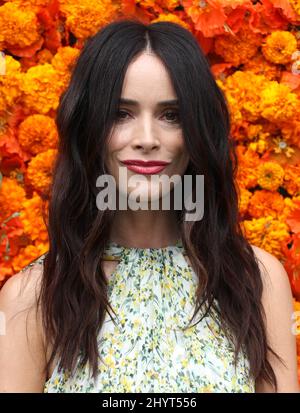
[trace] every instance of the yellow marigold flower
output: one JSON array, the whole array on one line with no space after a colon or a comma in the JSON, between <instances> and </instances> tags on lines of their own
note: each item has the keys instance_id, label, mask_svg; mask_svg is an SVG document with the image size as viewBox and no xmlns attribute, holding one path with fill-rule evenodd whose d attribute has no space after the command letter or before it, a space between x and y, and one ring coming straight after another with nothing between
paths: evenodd
<instances>
[{"instance_id":1,"label":"yellow marigold flower","mask_svg":"<svg viewBox=\"0 0 300 413\"><path fill-rule=\"evenodd\" d=\"M14 104L21 93L20 92L21 67L20 63L12 57L6 54L3 59L4 63L4 75L0 75L0 112L6 110Z\"/></svg>"},{"instance_id":2,"label":"yellow marigold flower","mask_svg":"<svg viewBox=\"0 0 300 413\"><path fill-rule=\"evenodd\" d=\"M30 9L21 9L15 2L7 2L0 7L0 43L4 43L5 48L14 47L23 48L31 45L38 41L41 37L39 24L35 13Z\"/></svg>"},{"instance_id":3,"label":"yellow marigold flower","mask_svg":"<svg viewBox=\"0 0 300 413\"><path fill-rule=\"evenodd\" d=\"M258 152L256 153L262 154L266 152L269 146L268 142L264 139L259 139L254 142L251 142L249 145L249 146L252 150Z\"/></svg>"},{"instance_id":4,"label":"yellow marigold flower","mask_svg":"<svg viewBox=\"0 0 300 413\"><path fill-rule=\"evenodd\" d=\"M288 86L280 84L275 81L271 81L266 84L266 86L261 92L261 115L265 118L271 122L283 122L288 121L293 118L299 109L300 105L300 101L296 93L291 92Z\"/></svg>"},{"instance_id":5,"label":"yellow marigold flower","mask_svg":"<svg viewBox=\"0 0 300 413\"><path fill-rule=\"evenodd\" d=\"M12 263L13 269L15 273L19 272L21 270L30 263L48 251L49 247L48 244L40 244L36 245L29 245L24 248L22 248L18 254L18 255L13 258Z\"/></svg>"},{"instance_id":6,"label":"yellow marigold flower","mask_svg":"<svg viewBox=\"0 0 300 413\"><path fill-rule=\"evenodd\" d=\"M274 63L279 64L285 64L290 62L293 54L297 49L297 41L295 37L291 32L287 31L280 30L276 30L266 37L263 43L261 48L262 52L267 60Z\"/></svg>"},{"instance_id":7,"label":"yellow marigold flower","mask_svg":"<svg viewBox=\"0 0 300 413\"><path fill-rule=\"evenodd\" d=\"M261 75L255 75L254 73L247 71L243 72L241 71L237 71L232 75L227 77L222 87L229 102L229 107L232 98L237 106L235 107L230 107L231 111L239 109L242 115L243 119L253 122L257 121L261 116L261 111L260 96L261 92L265 87L267 80L265 76Z\"/></svg>"},{"instance_id":8,"label":"yellow marigold flower","mask_svg":"<svg viewBox=\"0 0 300 413\"><path fill-rule=\"evenodd\" d=\"M95 34L104 25L111 22L116 15L119 7L113 0L82 0L78 3L73 0L60 0L60 12L66 17L66 21L65 25L66 29L71 31L77 39L85 39Z\"/></svg>"},{"instance_id":9,"label":"yellow marigold flower","mask_svg":"<svg viewBox=\"0 0 300 413\"><path fill-rule=\"evenodd\" d=\"M218 55L222 56L225 62L233 63L236 67L237 66L248 61L257 53L257 51L261 44L262 39L262 35L258 33L254 33L249 27L248 25L244 24L241 28L238 33L234 35L230 34L226 34L217 36L214 43L215 51Z\"/></svg>"},{"instance_id":10,"label":"yellow marigold flower","mask_svg":"<svg viewBox=\"0 0 300 413\"><path fill-rule=\"evenodd\" d=\"M53 168L57 153L57 150L53 149L48 149L47 151L43 152L32 158L28 165L27 174L27 178L29 182L36 191L42 194L48 195L48 191L52 180L52 174Z\"/></svg>"},{"instance_id":11,"label":"yellow marigold flower","mask_svg":"<svg viewBox=\"0 0 300 413\"><path fill-rule=\"evenodd\" d=\"M242 216L243 215L247 212L249 202L252 196L252 193L245 188L241 187L239 189L239 212Z\"/></svg>"},{"instance_id":12,"label":"yellow marigold flower","mask_svg":"<svg viewBox=\"0 0 300 413\"><path fill-rule=\"evenodd\" d=\"M46 114L51 110L56 110L59 102L59 97L63 90L63 83L60 78L59 73L54 69L52 65L45 63L46 64L39 65L29 68L27 72L22 76L21 87L23 94L24 103L28 109L39 113Z\"/></svg>"},{"instance_id":13,"label":"yellow marigold flower","mask_svg":"<svg viewBox=\"0 0 300 413\"><path fill-rule=\"evenodd\" d=\"M26 151L34 155L47 150L48 149L55 149L57 145L58 139L58 135L54 119L48 116L39 114L35 114L30 116L29 116L19 125L18 136L18 140L22 148Z\"/></svg>"},{"instance_id":14,"label":"yellow marigold flower","mask_svg":"<svg viewBox=\"0 0 300 413\"><path fill-rule=\"evenodd\" d=\"M175 14L171 13L167 13L163 14L160 14L159 17L151 21L151 23L153 23L163 21L168 21L176 23L188 30L191 30L191 27L185 22L181 19Z\"/></svg>"},{"instance_id":15,"label":"yellow marigold flower","mask_svg":"<svg viewBox=\"0 0 300 413\"><path fill-rule=\"evenodd\" d=\"M4 176L2 179L2 183L0 187L0 206L1 204L0 213L0 222L11 216L13 213L18 212L22 209L23 202L25 201L26 197L25 191L23 187L14 179L9 178Z\"/></svg>"},{"instance_id":16,"label":"yellow marigold flower","mask_svg":"<svg viewBox=\"0 0 300 413\"><path fill-rule=\"evenodd\" d=\"M272 192L265 190L257 190L253 195L249 203L248 207L248 211L251 216L255 218L259 218L263 216L273 216L278 218L279 214L283 212L284 206L284 197L277 192Z\"/></svg>"},{"instance_id":17,"label":"yellow marigold flower","mask_svg":"<svg viewBox=\"0 0 300 413\"><path fill-rule=\"evenodd\" d=\"M266 216L258 219L246 220L242 221L241 227L244 233L244 235L250 243L259 247L274 255L280 260L284 258L284 255L282 251L282 245L287 243L290 239L289 228L287 224L271 216Z\"/></svg>"},{"instance_id":18,"label":"yellow marigold flower","mask_svg":"<svg viewBox=\"0 0 300 413\"><path fill-rule=\"evenodd\" d=\"M44 222L43 217L43 201L38 194L34 192L33 197L25 200L23 204L23 208L20 214L20 219L22 223L24 228L24 232L32 241L36 241L44 245L48 242L48 238L47 229Z\"/></svg>"},{"instance_id":19,"label":"yellow marigold flower","mask_svg":"<svg viewBox=\"0 0 300 413\"><path fill-rule=\"evenodd\" d=\"M252 58L247 60L243 65L243 70L250 71L258 75L263 75L269 80L279 80L281 76L281 68L277 65L270 62L266 60L263 54L259 52L259 53L255 54Z\"/></svg>"},{"instance_id":20,"label":"yellow marigold flower","mask_svg":"<svg viewBox=\"0 0 300 413\"><path fill-rule=\"evenodd\" d=\"M260 165L259 166L257 171L258 173L258 184L263 188L271 191L275 191L282 185L284 176L284 171L282 167L278 164L274 162L265 162Z\"/></svg>"}]
</instances>

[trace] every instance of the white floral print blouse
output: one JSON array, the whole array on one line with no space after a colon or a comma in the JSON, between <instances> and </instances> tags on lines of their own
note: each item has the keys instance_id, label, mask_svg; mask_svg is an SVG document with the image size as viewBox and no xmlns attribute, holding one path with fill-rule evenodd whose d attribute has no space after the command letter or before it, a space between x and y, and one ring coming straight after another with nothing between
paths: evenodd
<instances>
[{"instance_id":1,"label":"white floral print blouse","mask_svg":"<svg viewBox=\"0 0 300 413\"><path fill-rule=\"evenodd\" d=\"M232 392L255 392L254 380L250 377L248 360L244 351L240 353L236 371L234 365L234 351L218 324L213 319L210 313L193 327L183 331L181 327L186 326L192 315L197 279L196 275L184 257L185 252L180 239L176 244L163 248L141 248L125 247L113 242L108 243L105 253L105 259L119 261L109 280L109 299L118 317L116 326L108 314L100 332L98 340L101 357L103 361L99 361L99 374L97 380L92 379L86 366L77 368L74 376L70 376L56 366L50 379L45 383L44 393L62 392L149 393L159 393ZM200 312L191 324L200 319Z\"/></svg>"}]
</instances>

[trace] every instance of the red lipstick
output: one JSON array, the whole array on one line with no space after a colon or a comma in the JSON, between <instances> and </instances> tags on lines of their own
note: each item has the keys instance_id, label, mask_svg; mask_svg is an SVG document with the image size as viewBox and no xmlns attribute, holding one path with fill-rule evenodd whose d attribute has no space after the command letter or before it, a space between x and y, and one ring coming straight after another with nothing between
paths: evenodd
<instances>
[{"instance_id":1,"label":"red lipstick","mask_svg":"<svg viewBox=\"0 0 300 413\"><path fill-rule=\"evenodd\" d=\"M147 161L131 159L131 160L120 161L125 165L126 165L128 169L134 172L142 174L153 174L161 172L170 162L161 161L157 161L153 160Z\"/></svg>"}]
</instances>

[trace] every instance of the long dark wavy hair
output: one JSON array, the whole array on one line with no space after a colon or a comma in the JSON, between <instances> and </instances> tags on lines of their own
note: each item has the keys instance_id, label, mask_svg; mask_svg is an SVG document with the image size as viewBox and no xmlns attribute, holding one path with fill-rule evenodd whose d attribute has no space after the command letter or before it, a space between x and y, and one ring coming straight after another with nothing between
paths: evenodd
<instances>
[{"instance_id":1,"label":"long dark wavy hair","mask_svg":"<svg viewBox=\"0 0 300 413\"><path fill-rule=\"evenodd\" d=\"M240 349L245 348L249 360L251 377L265 380L277 389L277 379L267 357L268 350L281 359L268 345L265 326L265 315L261 300L263 284L258 261L251 246L243 236L238 211L238 190L235 184L237 161L233 140L230 135L230 119L226 100L212 75L208 61L192 33L175 23L161 22L146 24L134 19L119 19L105 26L94 36L87 40L73 68L69 85L61 97L56 115L56 121L60 140L50 193L48 216L49 250L46 255L39 299L47 342L52 343L52 353L46 367L47 372L56 355L60 356L59 367L73 372L80 355L81 365L89 364L94 378L98 375L99 350L96 340L107 313L113 312L107 296L107 282L102 266L102 256L108 240L114 211L99 211L96 206L96 179L105 172L105 148L114 124L125 74L130 62L148 47L161 59L171 78L178 98L182 130L190 160L186 173L205 176L205 213L200 221L185 221L185 207L178 212L178 223L184 248L199 279L194 317L204 305L207 313L217 298L221 322L225 333L234 345L236 363Z\"/></svg>"}]
</instances>

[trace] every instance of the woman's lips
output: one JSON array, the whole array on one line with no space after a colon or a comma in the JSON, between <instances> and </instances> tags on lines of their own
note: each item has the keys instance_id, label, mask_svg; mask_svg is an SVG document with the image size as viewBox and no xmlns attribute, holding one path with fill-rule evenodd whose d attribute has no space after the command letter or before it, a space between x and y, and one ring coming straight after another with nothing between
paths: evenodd
<instances>
[{"instance_id":1,"label":"woman's lips","mask_svg":"<svg viewBox=\"0 0 300 413\"><path fill-rule=\"evenodd\" d=\"M139 174L155 174L160 172L164 170L165 168L170 162L163 161L157 160L149 160L147 161L135 159L127 159L129 160L124 160L120 162L127 167L130 170Z\"/></svg>"},{"instance_id":2,"label":"woman's lips","mask_svg":"<svg viewBox=\"0 0 300 413\"><path fill-rule=\"evenodd\" d=\"M166 165L156 166L143 166L128 164L129 165L125 165L128 169L134 172L141 174L155 174L161 172L164 168L165 170Z\"/></svg>"}]
</instances>

